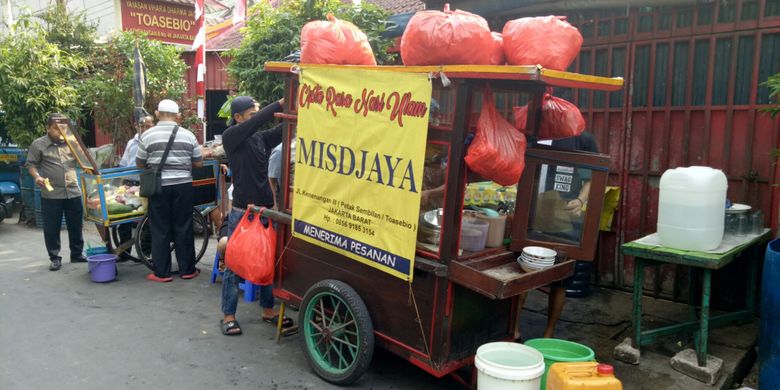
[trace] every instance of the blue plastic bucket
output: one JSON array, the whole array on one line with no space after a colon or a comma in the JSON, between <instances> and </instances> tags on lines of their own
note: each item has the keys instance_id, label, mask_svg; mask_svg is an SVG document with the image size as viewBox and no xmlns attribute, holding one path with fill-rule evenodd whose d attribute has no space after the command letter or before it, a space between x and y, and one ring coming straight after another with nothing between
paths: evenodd
<instances>
[{"instance_id":1,"label":"blue plastic bucket","mask_svg":"<svg viewBox=\"0 0 780 390\"><path fill-rule=\"evenodd\" d=\"M100 254L87 257L90 275L93 282L103 283L115 280L116 276L116 256L112 254Z\"/></svg>"}]
</instances>

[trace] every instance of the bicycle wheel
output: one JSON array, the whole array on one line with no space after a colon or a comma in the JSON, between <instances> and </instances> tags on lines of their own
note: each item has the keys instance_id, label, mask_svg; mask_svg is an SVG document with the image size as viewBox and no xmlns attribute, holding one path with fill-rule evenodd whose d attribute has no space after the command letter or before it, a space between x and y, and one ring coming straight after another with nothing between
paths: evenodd
<instances>
[{"instance_id":1,"label":"bicycle wheel","mask_svg":"<svg viewBox=\"0 0 780 390\"><path fill-rule=\"evenodd\" d=\"M135 242L136 251L141 262L151 270L154 270L154 265L151 257L152 239L149 217L145 216L138 226L136 231ZM193 222L195 257L195 263L197 264L205 253L208 245L209 231L206 220L200 212L194 209L192 218ZM171 266L171 272L178 273L178 262L172 261ZM169 245L172 253L172 259L173 261L173 253L175 249L175 245L171 242Z\"/></svg>"}]
</instances>

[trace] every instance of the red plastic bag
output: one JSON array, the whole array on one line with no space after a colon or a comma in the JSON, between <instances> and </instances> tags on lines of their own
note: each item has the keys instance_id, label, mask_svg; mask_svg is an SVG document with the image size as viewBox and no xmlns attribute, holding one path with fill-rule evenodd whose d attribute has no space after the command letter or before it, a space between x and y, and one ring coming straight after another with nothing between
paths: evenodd
<instances>
[{"instance_id":1,"label":"red plastic bag","mask_svg":"<svg viewBox=\"0 0 780 390\"><path fill-rule=\"evenodd\" d=\"M583 42L582 36L578 30L567 22L556 16L547 16L543 17L531 17L512 20L505 24L502 34L504 42L504 49L507 61L511 65L540 65L545 68L565 71L578 55Z\"/></svg>"},{"instance_id":2,"label":"red plastic bag","mask_svg":"<svg viewBox=\"0 0 780 390\"><path fill-rule=\"evenodd\" d=\"M373 65L377 64L366 34L350 22L339 20L329 13L326 21L313 21L306 23L301 32L301 63L316 64L359 65Z\"/></svg>"},{"instance_id":3,"label":"red plastic bag","mask_svg":"<svg viewBox=\"0 0 780 390\"><path fill-rule=\"evenodd\" d=\"M425 11L417 12L410 20L401 39L400 50L403 63L408 66L419 65L475 64L490 64L490 60L493 46L493 37L486 21L483 17L467 12L458 10L451 12L446 5L444 11Z\"/></svg>"},{"instance_id":4,"label":"red plastic bag","mask_svg":"<svg viewBox=\"0 0 780 390\"><path fill-rule=\"evenodd\" d=\"M511 125L496 109L492 91L486 90L483 94L483 103L477 126L476 134L467 152L465 160L469 168L483 177L504 186L514 185L520 180L525 164L524 158L526 147L526 137Z\"/></svg>"},{"instance_id":5,"label":"red plastic bag","mask_svg":"<svg viewBox=\"0 0 780 390\"><path fill-rule=\"evenodd\" d=\"M239 276L257 285L269 285L273 283L274 275L276 247L276 232L269 220L267 228L263 226L260 216L263 209L257 213L253 213L248 209L229 238L225 258L226 266Z\"/></svg>"},{"instance_id":6,"label":"red plastic bag","mask_svg":"<svg viewBox=\"0 0 780 390\"><path fill-rule=\"evenodd\" d=\"M493 40L492 44L493 44L489 61L490 65L506 65L506 60L503 45L503 39L501 34L496 32L491 33Z\"/></svg>"},{"instance_id":7,"label":"red plastic bag","mask_svg":"<svg viewBox=\"0 0 780 390\"><path fill-rule=\"evenodd\" d=\"M553 140L577 136L581 134L585 129L585 120L577 106L564 99L555 97L548 93L543 96L541 111L541 118L539 123L538 138L545 140ZM527 114L528 106L513 107L516 128L526 134Z\"/></svg>"}]
</instances>

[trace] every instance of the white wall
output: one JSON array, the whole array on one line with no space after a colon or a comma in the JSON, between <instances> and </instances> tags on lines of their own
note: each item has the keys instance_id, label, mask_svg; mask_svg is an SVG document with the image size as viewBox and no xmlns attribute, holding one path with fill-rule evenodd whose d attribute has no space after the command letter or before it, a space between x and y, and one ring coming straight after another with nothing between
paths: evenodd
<instances>
[{"instance_id":1,"label":"white wall","mask_svg":"<svg viewBox=\"0 0 780 390\"><path fill-rule=\"evenodd\" d=\"M118 2L114 0L67 0L68 10L79 11L85 11L87 20L98 24L98 35L102 37L120 28L118 16ZM17 20L19 15L25 13L35 13L45 8L55 0L11 0L11 7L13 11L14 20ZM0 32L5 31L5 23L7 19L7 8L8 0L0 0L0 13L2 16L0 23Z\"/></svg>"}]
</instances>

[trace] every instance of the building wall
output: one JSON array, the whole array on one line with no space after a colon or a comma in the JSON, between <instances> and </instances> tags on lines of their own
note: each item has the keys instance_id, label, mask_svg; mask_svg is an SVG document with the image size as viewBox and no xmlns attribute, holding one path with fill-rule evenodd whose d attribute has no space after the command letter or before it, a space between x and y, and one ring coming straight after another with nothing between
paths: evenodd
<instances>
[{"instance_id":1,"label":"building wall","mask_svg":"<svg viewBox=\"0 0 780 390\"><path fill-rule=\"evenodd\" d=\"M625 78L625 87L621 92L607 93L594 91L558 90L557 95L573 101L580 107L599 143L600 150L612 157L610 184L622 187L622 197L612 232L601 233L597 263L599 284L629 289L632 283L633 259L620 254L620 245L655 231L660 175L667 169L680 166L705 165L724 170L729 180L728 199L763 209L767 224L777 228L778 202L778 169L771 152L780 145L780 118L773 119L760 111L769 104L767 88L760 85L769 75L780 72L780 0L730 0L683 7L652 7L574 12L567 13L568 20L579 27L585 39L583 50L569 71ZM656 295L675 299L687 297L689 282L686 267L664 266L647 272L645 288ZM719 274L732 278L715 282L734 291L740 291L736 275L743 271L744 263Z\"/></svg>"},{"instance_id":2,"label":"building wall","mask_svg":"<svg viewBox=\"0 0 780 390\"><path fill-rule=\"evenodd\" d=\"M98 28L98 35L103 37L118 29L119 23L117 12L118 6L114 0L67 0L68 10L79 12L85 11L87 21L97 24ZM55 2L54 0L11 0L11 5L13 16L16 21L20 15L31 13L35 14L39 12ZM0 14L2 14L2 18L0 22L0 34L5 30L5 22L7 19L7 0L0 0Z\"/></svg>"}]
</instances>

